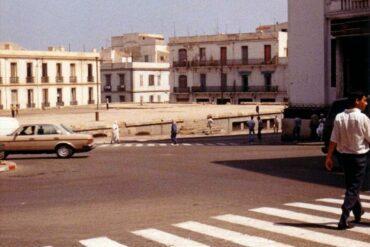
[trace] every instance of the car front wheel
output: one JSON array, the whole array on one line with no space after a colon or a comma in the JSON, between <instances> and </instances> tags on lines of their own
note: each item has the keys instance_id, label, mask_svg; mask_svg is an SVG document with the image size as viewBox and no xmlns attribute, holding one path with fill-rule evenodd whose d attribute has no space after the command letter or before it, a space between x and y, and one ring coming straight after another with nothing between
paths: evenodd
<instances>
[{"instance_id":1,"label":"car front wheel","mask_svg":"<svg viewBox=\"0 0 370 247\"><path fill-rule=\"evenodd\" d=\"M70 146L66 145L61 145L56 148L56 153L59 158L69 158L73 155L74 151L73 150Z\"/></svg>"}]
</instances>

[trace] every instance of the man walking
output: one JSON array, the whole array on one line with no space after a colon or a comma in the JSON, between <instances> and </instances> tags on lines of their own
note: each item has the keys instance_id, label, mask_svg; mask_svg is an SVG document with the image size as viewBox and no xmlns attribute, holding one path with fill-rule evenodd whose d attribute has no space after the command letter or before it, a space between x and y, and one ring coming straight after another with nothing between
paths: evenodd
<instances>
[{"instance_id":1,"label":"man walking","mask_svg":"<svg viewBox=\"0 0 370 247\"><path fill-rule=\"evenodd\" d=\"M251 143L254 141L255 130L253 129L255 129L255 125L254 116L252 115L250 120L247 121L248 129L249 129L248 142Z\"/></svg>"},{"instance_id":2,"label":"man walking","mask_svg":"<svg viewBox=\"0 0 370 247\"><path fill-rule=\"evenodd\" d=\"M342 205L342 213L338 225L338 229L343 230L352 227L348 220L351 211L353 212L355 219L354 223L359 223L364 212L360 200L359 193L364 180L367 163L367 154L369 150L370 134L370 120L365 114L361 113L367 107L367 99L364 93L352 93L349 97L349 109L347 109L343 112L338 114L335 119L328 152L325 163L326 169L331 171L333 167L333 160L332 158L335 148L338 152L338 158L339 162L344 169L346 190L344 201Z\"/></svg>"},{"instance_id":3,"label":"man walking","mask_svg":"<svg viewBox=\"0 0 370 247\"><path fill-rule=\"evenodd\" d=\"M262 120L260 116L258 116L257 118L258 122L257 120L258 125L257 128L258 128L257 137L260 142L262 139L262 133L261 133L264 126L262 125L264 125Z\"/></svg>"},{"instance_id":4,"label":"man walking","mask_svg":"<svg viewBox=\"0 0 370 247\"><path fill-rule=\"evenodd\" d=\"M177 125L175 120L172 120L171 129L171 137L172 145L178 145L177 140Z\"/></svg>"}]
</instances>

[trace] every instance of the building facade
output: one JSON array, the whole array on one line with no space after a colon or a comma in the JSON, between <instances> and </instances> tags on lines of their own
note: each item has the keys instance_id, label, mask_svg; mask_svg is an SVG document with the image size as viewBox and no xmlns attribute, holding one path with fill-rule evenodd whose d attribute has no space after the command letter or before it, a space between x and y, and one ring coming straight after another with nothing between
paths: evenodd
<instances>
[{"instance_id":1,"label":"building facade","mask_svg":"<svg viewBox=\"0 0 370 247\"><path fill-rule=\"evenodd\" d=\"M127 34L120 36L112 37L111 47L101 51L102 62L101 66L102 84L103 82L102 93L102 99L111 102L149 102L154 103L169 102L169 76L168 50L162 35L133 33L135 34Z\"/></svg>"},{"instance_id":2,"label":"building facade","mask_svg":"<svg viewBox=\"0 0 370 247\"><path fill-rule=\"evenodd\" d=\"M288 89L291 106L313 106L322 107L328 105L336 99L346 96L349 92L361 90L370 94L370 0L288 0L288 9L289 37L288 43L289 55L288 76Z\"/></svg>"},{"instance_id":3,"label":"building facade","mask_svg":"<svg viewBox=\"0 0 370 247\"><path fill-rule=\"evenodd\" d=\"M235 104L258 101L265 102L288 101L285 83L287 59L287 23L257 27L256 33L225 34L181 37L172 37L169 41L171 72L170 74L171 96L171 102L205 102L221 104L230 103Z\"/></svg>"},{"instance_id":4,"label":"building facade","mask_svg":"<svg viewBox=\"0 0 370 247\"><path fill-rule=\"evenodd\" d=\"M20 109L71 106L81 105L96 104L100 94L99 69L99 53L93 52L66 52L63 48L49 47L49 51L27 51L15 44L9 43L2 43L0 46L0 109L11 109L11 105L16 105Z\"/></svg>"}]
</instances>

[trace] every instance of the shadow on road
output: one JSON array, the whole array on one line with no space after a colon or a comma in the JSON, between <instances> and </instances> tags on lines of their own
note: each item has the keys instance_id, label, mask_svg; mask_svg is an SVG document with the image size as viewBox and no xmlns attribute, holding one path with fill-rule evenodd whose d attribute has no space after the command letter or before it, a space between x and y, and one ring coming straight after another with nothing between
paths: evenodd
<instances>
[{"instance_id":1,"label":"shadow on road","mask_svg":"<svg viewBox=\"0 0 370 247\"><path fill-rule=\"evenodd\" d=\"M291 179L311 183L326 185L337 187L343 187L344 183L344 173L337 171L327 172L323 166L325 157L321 156L315 156L313 157L301 157L287 158L269 159L247 160L237 160L215 161L213 163L230 167L264 174L272 176Z\"/></svg>"}]
</instances>

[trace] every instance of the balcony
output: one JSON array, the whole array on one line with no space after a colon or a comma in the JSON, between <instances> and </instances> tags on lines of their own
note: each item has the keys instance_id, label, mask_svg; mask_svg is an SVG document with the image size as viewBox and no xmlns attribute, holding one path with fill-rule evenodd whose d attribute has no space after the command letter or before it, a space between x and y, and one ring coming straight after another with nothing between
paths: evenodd
<instances>
[{"instance_id":1,"label":"balcony","mask_svg":"<svg viewBox=\"0 0 370 247\"><path fill-rule=\"evenodd\" d=\"M105 85L103 88L104 92L111 92L112 90L112 86L110 85Z\"/></svg>"},{"instance_id":2,"label":"balcony","mask_svg":"<svg viewBox=\"0 0 370 247\"><path fill-rule=\"evenodd\" d=\"M190 87L174 87L174 93L190 93Z\"/></svg>"},{"instance_id":3,"label":"balcony","mask_svg":"<svg viewBox=\"0 0 370 247\"><path fill-rule=\"evenodd\" d=\"M70 76L70 83L77 83L77 77L75 76Z\"/></svg>"},{"instance_id":4,"label":"balcony","mask_svg":"<svg viewBox=\"0 0 370 247\"><path fill-rule=\"evenodd\" d=\"M14 77L10 77L10 83L15 83L13 84L19 83L19 77L15 76L16 77L12 76Z\"/></svg>"},{"instance_id":5,"label":"balcony","mask_svg":"<svg viewBox=\"0 0 370 247\"><path fill-rule=\"evenodd\" d=\"M174 68L183 67L201 67L222 66L232 66L253 65L262 65L277 64L278 62L278 57L276 56L270 60L266 61L264 58L252 59L238 59L216 60L197 60L189 61L177 62L173 62L173 66Z\"/></svg>"},{"instance_id":6,"label":"balcony","mask_svg":"<svg viewBox=\"0 0 370 247\"><path fill-rule=\"evenodd\" d=\"M204 87L198 86L194 86L192 87L191 88L191 92L278 92L278 86L248 86L244 87L242 86L210 86Z\"/></svg>"},{"instance_id":7,"label":"balcony","mask_svg":"<svg viewBox=\"0 0 370 247\"><path fill-rule=\"evenodd\" d=\"M369 14L370 8L370 0L343 0L339 1L331 1L329 6L328 9L328 17L333 17L345 15L344 16L350 15L351 16L356 16L365 14Z\"/></svg>"},{"instance_id":8,"label":"balcony","mask_svg":"<svg viewBox=\"0 0 370 247\"><path fill-rule=\"evenodd\" d=\"M95 104L95 101L93 100L88 100L88 104Z\"/></svg>"},{"instance_id":9,"label":"balcony","mask_svg":"<svg viewBox=\"0 0 370 247\"><path fill-rule=\"evenodd\" d=\"M72 100L71 102L70 100L70 105L78 105L78 104L77 100Z\"/></svg>"},{"instance_id":10,"label":"balcony","mask_svg":"<svg viewBox=\"0 0 370 247\"><path fill-rule=\"evenodd\" d=\"M35 108L35 103L27 103L27 108Z\"/></svg>"},{"instance_id":11,"label":"balcony","mask_svg":"<svg viewBox=\"0 0 370 247\"><path fill-rule=\"evenodd\" d=\"M56 76L55 80L56 80L57 83L63 83L64 79L63 76Z\"/></svg>"},{"instance_id":12,"label":"balcony","mask_svg":"<svg viewBox=\"0 0 370 247\"><path fill-rule=\"evenodd\" d=\"M94 76L90 75L87 77L87 81L90 82L94 82Z\"/></svg>"},{"instance_id":13,"label":"balcony","mask_svg":"<svg viewBox=\"0 0 370 247\"><path fill-rule=\"evenodd\" d=\"M49 77L47 76L42 76L41 78L41 82L44 83L48 83L49 81Z\"/></svg>"},{"instance_id":14,"label":"balcony","mask_svg":"<svg viewBox=\"0 0 370 247\"><path fill-rule=\"evenodd\" d=\"M26 82L29 83L34 83L34 77L32 76L27 76L26 78Z\"/></svg>"},{"instance_id":15,"label":"balcony","mask_svg":"<svg viewBox=\"0 0 370 247\"><path fill-rule=\"evenodd\" d=\"M118 85L117 87L117 91L125 91L125 85Z\"/></svg>"},{"instance_id":16,"label":"balcony","mask_svg":"<svg viewBox=\"0 0 370 247\"><path fill-rule=\"evenodd\" d=\"M64 102L62 101L58 102L56 102L56 105L59 106L64 106Z\"/></svg>"},{"instance_id":17,"label":"balcony","mask_svg":"<svg viewBox=\"0 0 370 247\"><path fill-rule=\"evenodd\" d=\"M46 107L50 107L50 102L42 102L42 108Z\"/></svg>"}]
</instances>

